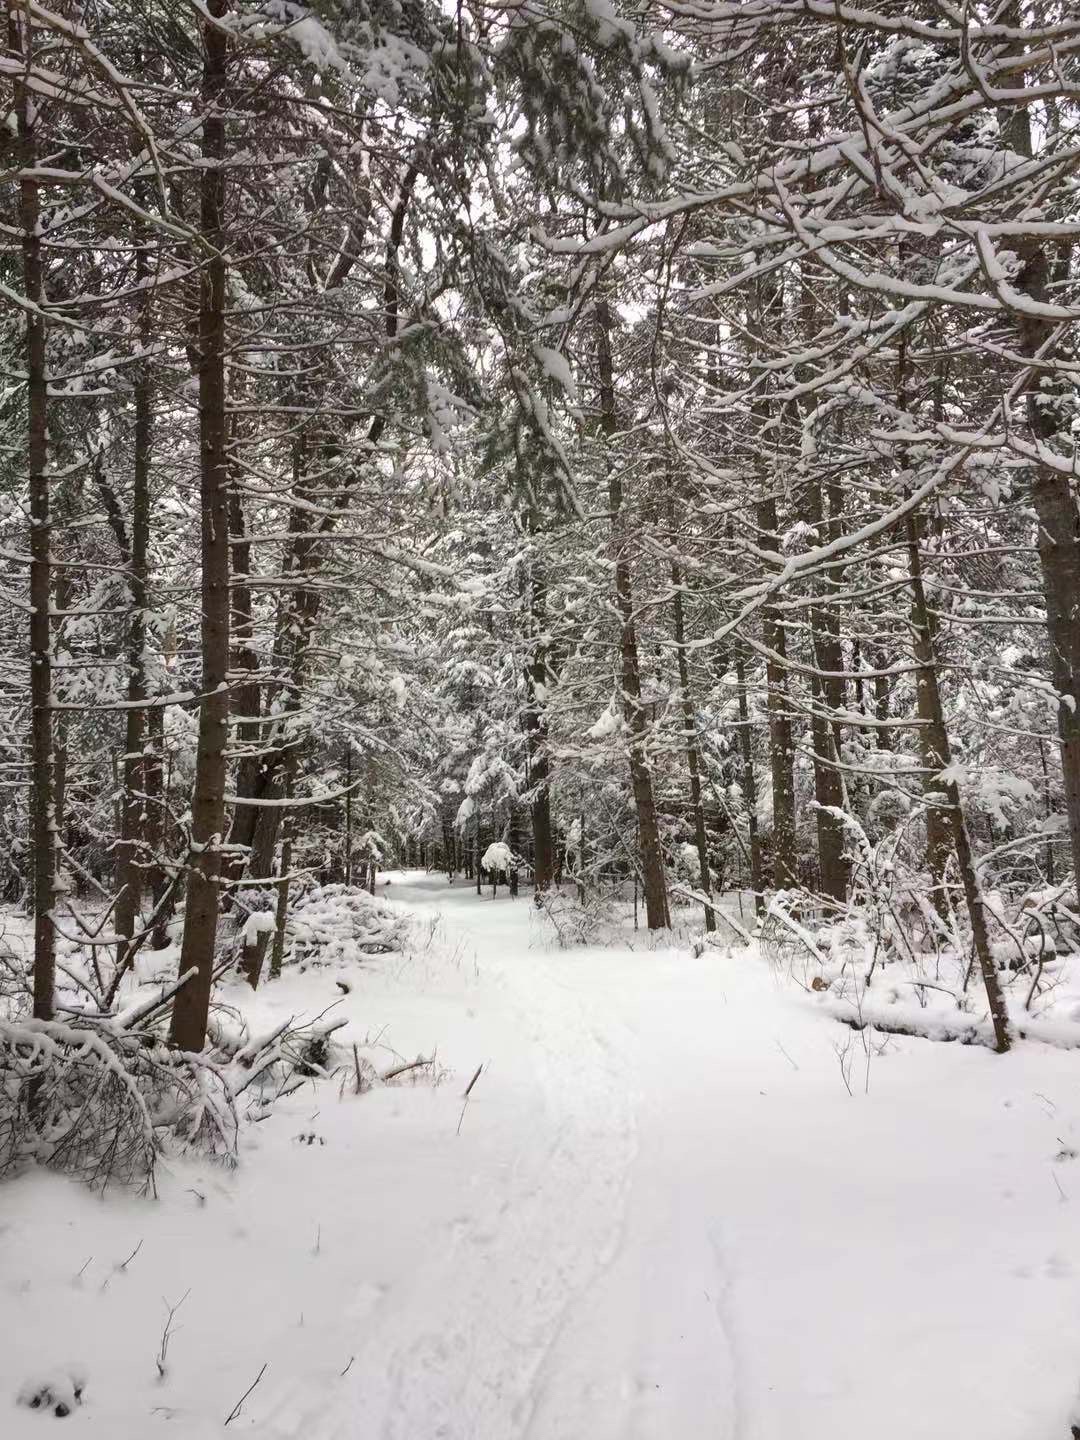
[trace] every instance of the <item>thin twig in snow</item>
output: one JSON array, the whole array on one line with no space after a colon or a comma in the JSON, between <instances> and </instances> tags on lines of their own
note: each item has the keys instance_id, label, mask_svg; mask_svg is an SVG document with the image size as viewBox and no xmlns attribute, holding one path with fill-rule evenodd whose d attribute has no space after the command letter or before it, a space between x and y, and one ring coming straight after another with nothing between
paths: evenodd
<instances>
[{"instance_id":1,"label":"thin twig in snow","mask_svg":"<svg viewBox=\"0 0 1080 1440\"><path fill-rule=\"evenodd\" d=\"M460 1135L461 1128L471 1092L485 1066L483 1062L477 1068L470 1081L464 1093L464 1101L457 1128L456 1134Z\"/></svg>"},{"instance_id":2,"label":"thin twig in snow","mask_svg":"<svg viewBox=\"0 0 1080 1440\"><path fill-rule=\"evenodd\" d=\"M244 1402L253 1391L261 1380L268 1366L268 1362L264 1362L256 1378L236 1403L232 1410L225 1420L224 1425L226 1426L239 1416Z\"/></svg>"},{"instance_id":3,"label":"thin twig in snow","mask_svg":"<svg viewBox=\"0 0 1080 1440\"><path fill-rule=\"evenodd\" d=\"M102 1293L107 1288L114 1274L125 1272L128 1265L137 1255L141 1249L144 1242L141 1238L134 1250L130 1253L126 1259L119 1263L114 1265L110 1274L106 1276L101 1287Z\"/></svg>"},{"instance_id":4,"label":"thin twig in snow","mask_svg":"<svg viewBox=\"0 0 1080 1440\"><path fill-rule=\"evenodd\" d=\"M164 1379L166 1372L166 1365L168 1348L173 1332L173 1321L176 1313L186 1300L190 1292L189 1288L178 1302L170 1306L167 1300L162 1301L168 1307L166 1321L162 1334L156 1361L159 1379Z\"/></svg>"}]
</instances>

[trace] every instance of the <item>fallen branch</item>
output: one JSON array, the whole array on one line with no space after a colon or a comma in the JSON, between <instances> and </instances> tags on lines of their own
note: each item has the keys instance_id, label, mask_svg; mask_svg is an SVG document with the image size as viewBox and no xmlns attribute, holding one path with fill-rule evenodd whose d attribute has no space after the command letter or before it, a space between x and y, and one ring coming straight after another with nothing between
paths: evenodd
<instances>
[{"instance_id":1,"label":"fallen branch","mask_svg":"<svg viewBox=\"0 0 1080 1440\"><path fill-rule=\"evenodd\" d=\"M702 891L674 884L671 888L672 893L707 908L717 917L724 921L746 945L751 945L753 937L717 903Z\"/></svg>"},{"instance_id":2,"label":"fallen branch","mask_svg":"<svg viewBox=\"0 0 1080 1440\"><path fill-rule=\"evenodd\" d=\"M430 1058L419 1058L411 1062L403 1064L388 1071L378 1078L385 1084L396 1077L415 1069L433 1065L434 1057Z\"/></svg>"}]
</instances>

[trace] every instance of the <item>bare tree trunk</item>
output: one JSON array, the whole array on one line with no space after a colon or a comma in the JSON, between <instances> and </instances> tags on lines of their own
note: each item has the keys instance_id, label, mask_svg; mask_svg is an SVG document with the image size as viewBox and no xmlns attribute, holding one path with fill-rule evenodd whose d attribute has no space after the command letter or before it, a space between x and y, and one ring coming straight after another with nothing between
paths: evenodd
<instances>
[{"instance_id":1,"label":"bare tree trunk","mask_svg":"<svg viewBox=\"0 0 1080 1440\"><path fill-rule=\"evenodd\" d=\"M751 885L755 899L755 911L759 916L764 914L765 908L761 850L757 816L757 791L753 760L745 668L745 661L741 652L736 650L735 663L743 798L747 816Z\"/></svg>"},{"instance_id":2,"label":"bare tree trunk","mask_svg":"<svg viewBox=\"0 0 1080 1440\"><path fill-rule=\"evenodd\" d=\"M292 846L291 825L287 817L283 827L283 836L281 850L280 873L277 885L275 916L275 926L269 973L271 979L279 978L282 970L289 901L290 873L292 858Z\"/></svg>"},{"instance_id":3,"label":"bare tree trunk","mask_svg":"<svg viewBox=\"0 0 1080 1440\"><path fill-rule=\"evenodd\" d=\"M1051 654L1051 672L1058 695L1058 723L1061 765L1074 871L1074 884L1080 889L1080 517L1073 488L1074 478L1042 463L1034 465L1030 491L1038 522L1038 541ZM1023 265L1015 287L1042 305L1054 299L1051 287L1057 269L1067 274L1067 252L1041 239L1020 239L1014 247ZM1061 426L1046 371L1036 364L1029 369L1024 386L1029 427L1035 440L1050 448ZM1023 313L1018 318L1021 353L1033 359L1053 361L1055 321ZM1015 106L1003 118L1004 135L1014 151L1027 158L1033 157L1030 111L1024 106ZM1005 10L1004 23L1020 26L1022 9L1016 0Z\"/></svg>"},{"instance_id":4,"label":"bare tree trunk","mask_svg":"<svg viewBox=\"0 0 1080 1440\"><path fill-rule=\"evenodd\" d=\"M775 607L767 605L762 610L764 639L767 649L766 674L773 809L773 844L774 866L773 883L777 889L794 888L798 882L796 842L794 764L794 735L788 684L786 631ZM771 498L760 502L757 508L757 522L762 534L762 543L773 550L779 547L776 500Z\"/></svg>"},{"instance_id":5,"label":"bare tree trunk","mask_svg":"<svg viewBox=\"0 0 1080 1440\"><path fill-rule=\"evenodd\" d=\"M25 359L27 375L27 454L30 524L29 546L31 757L31 833L34 930L33 1013L37 1019L53 1018L56 944L54 918L56 899L58 833L56 803L51 631L52 591L50 490L48 471L48 414L43 260L39 232L40 200L37 182L24 178L19 181L19 206L25 298L28 304L25 321ZM31 172L37 160L36 104L26 84L15 83L20 167ZM20 16L15 5L8 6L8 48L13 55L21 55L29 68L32 41L28 9Z\"/></svg>"},{"instance_id":6,"label":"bare tree trunk","mask_svg":"<svg viewBox=\"0 0 1080 1440\"><path fill-rule=\"evenodd\" d=\"M911 623L916 674L916 709L920 724L918 730L924 794L941 793L942 787L936 777L948 762L949 745L940 706L935 661L933 621L927 609L920 568L918 584L912 571ZM932 881L931 900L938 913L944 916L948 910L948 901L945 891L945 875L952 844L951 828L948 817L941 805L930 801L925 812L927 865ZM919 555L923 526L917 514L908 519L909 555L913 544L916 562L921 566Z\"/></svg>"},{"instance_id":7,"label":"bare tree trunk","mask_svg":"<svg viewBox=\"0 0 1080 1440\"><path fill-rule=\"evenodd\" d=\"M251 722L238 728L238 738L251 748L240 759L236 780L236 794L242 799L271 799L283 789L280 771L285 762L287 742L277 744L277 736L286 734L285 728L259 713L263 689L254 678L243 686L243 708ZM283 571L289 586L279 600L273 651L274 666L281 676L294 669L306 645L310 611L306 598L312 593L294 586L291 579L307 567L314 543L307 532L310 518L304 509L293 509L289 524L290 536L283 559ZM246 868L253 879L269 877L276 846L279 818L258 806L239 804L233 816L229 836L230 845L237 848L237 872ZM234 537L233 562L245 579L239 587L234 586L233 614L239 605L245 669L254 670L258 663L251 647L250 543L244 533L243 515L237 504L231 504L230 522ZM295 437L292 453L292 490L301 498L315 500L302 492L306 449L304 435Z\"/></svg>"},{"instance_id":8,"label":"bare tree trunk","mask_svg":"<svg viewBox=\"0 0 1080 1440\"><path fill-rule=\"evenodd\" d=\"M352 787L353 771L351 742L346 741L345 752L345 779L346 785L345 808L345 852L344 875L346 885L351 886L353 882L353 796Z\"/></svg>"},{"instance_id":9,"label":"bare tree trunk","mask_svg":"<svg viewBox=\"0 0 1080 1440\"><path fill-rule=\"evenodd\" d=\"M620 648L621 685L624 715L629 733L629 764L638 823L639 853L645 896L648 929L666 928L670 923L664 865L651 774L647 757L648 720L641 698L640 666L636 634L630 566L626 548L625 523L621 482L616 465L610 465L608 477L615 559L615 600L621 623ZM609 439L618 431L610 335L610 308L604 300L596 304L601 430Z\"/></svg>"},{"instance_id":10,"label":"bare tree trunk","mask_svg":"<svg viewBox=\"0 0 1080 1440\"><path fill-rule=\"evenodd\" d=\"M258 659L254 647L254 623L251 578L252 549L241 496L235 485L239 477L234 455L230 470L231 489L228 501L230 538L230 630L231 666L234 681L231 702L234 719L235 746L240 753L236 781L236 791L241 797L259 793L259 770L262 760L261 688L258 677ZM230 880L239 878L247 866L256 813L252 807L238 807L229 830L230 853L223 863L223 871ZM234 418L232 429L232 445L238 444L237 423ZM222 895L222 905L228 904L229 896Z\"/></svg>"},{"instance_id":11,"label":"bare tree trunk","mask_svg":"<svg viewBox=\"0 0 1080 1440\"><path fill-rule=\"evenodd\" d=\"M683 719L684 741L690 785L690 795L701 888L707 902L703 907L706 932L715 932L716 920L712 904L712 886L700 774L701 770L695 711L691 693L686 645L684 603L684 577L682 567L674 557L671 561L671 573L673 592L673 626L680 686L680 705ZM668 517L674 545L675 514L673 496L668 492Z\"/></svg>"},{"instance_id":12,"label":"bare tree trunk","mask_svg":"<svg viewBox=\"0 0 1080 1440\"><path fill-rule=\"evenodd\" d=\"M1059 698L1057 711L1061 764L1075 880L1080 885L1080 517L1070 477L1047 465L1037 465L1032 476L1031 495L1038 522L1038 543L1050 645L1052 679ZM1052 406L1054 397L1043 389L1044 372L1036 366L1027 374L1026 399L1029 425L1036 440L1050 447L1060 427ZM1019 247L1025 264L1019 283L1029 296L1044 303L1051 299L1052 260L1047 247L1037 241ZM1053 324L1024 314L1020 321L1022 353L1035 357L1048 342Z\"/></svg>"},{"instance_id":13,"label":"bare tree trunk","mask_svg":"<svg viewBox=\"0 0 1080 1440\"><path fill-rule=\"evenodd\" d=\"M1075 878L1080 884L1080 530L1076 503L1068 477L1043 467L1032 481L1032 495L1039 524L1038 546L1042 568L1053 681L1059 697L1058 718L1061 764Z\"/></svg>"},{"instance_id":14,"label":"bare tree trunk","mask_svg":"<svg viewBox=\"0 0 1080 1440\"><path fill-rule=\"evenodd\" d=\"M972 929L973 942L985 988L998 1052L1003 1053L1010 1049L1007 1011L990 945L985 916L958 785L955 780L938 778L935 783L945 794L957 860ZM933 733L932 750L943 769L951 764L950 747L941 699L921 566L919 525L915 514L910 511L905 522L913 601L913 621L917 628L918 682L920 717L925 709L928 725L923 728Z\"/></svg>"},{"instance_id":15,"label":"bare tree trunk","mask_svg":"<svg viewBox=\"0 0 1080 1440\"><path fill-rule=\"evenodd\" d=\"M169 882L164 863L166 839L166 808L168 799L164 783L164 706L156 704L148 707L146 730L146 760L144 776L147 817L145 840L150 859L146 882L156 912L164 897ZM159 915L151 942L154 948L161 949L169 944L168 924L171 914L171 905L168 911ZM172 894L177 892L173 885Z\"/></svg>"},{"instance_id":16,"label":"bare tree trunk","mask_svg":"<svg viewBox=\"0 0 1080 1440\"><path fill-rule=\"evenodd\" d=\"M874 716L880 723L890 719L889 698L889 680L887 675L878 673L874 677ZM893 747L891 730L881 723L876 729L876 741L878 749L891 751ZM876 655L873 663L875 671L882 671L888 668L887 659L884 652L879 651Z\"/></svg>"},{"instance_id":17,"label":"bare tree trunk","mask_svg":"<svg viewBox=\"0 0 1080 1440\"><path fill-rule=\"evenodd\" d=\"M845 704L844 681L837 673L843 669L843 655L836 618L823 604L812 604L810 610L811 647L816 674L813 678L811 729L814 757L815 798L819 807L815 814L818 846L820 891L831 899L842 902L846 895L848 866L844 859L844 824L833 811L844 808L844 785L836 763L840 757L838 727L825 711L836 714ZM811 528L815 545L825 541L823 496L820 485L813 479L803 487L801 499L802 518ZM820 581L810 582L819 590Z\"/></svg>"},{"instance_id":18,"label":"bare tree trunk","mask_svg":"<svg viewBox=\"0 0 1080 1440\"><path fill-rule=\"evenodd\" d=\"M146 732L147 666L148 552L150 521L149 489L152 433L151 371L148 363L142 364L135 387L134 453L130 548L126 557L131 613L128 637L128 708L125 719L121 828L117 868L118 893L115 926L118 937L117 964L121 963L138 921L143 884L143 858L147 821L145 736ZM149 340L149 300L144 302L141 332L144 344ZM136 275L144 280L148 269L144 252L140 250L136 264Z\"/></svg>"},{"instance_id":19,"label":"bare tree trunk","mask_svg":"<svg viewBox=\"0 0 1080 1440\"><path fill-rule=\"evenodd\" d=\"M218 881L225 820L225 792L229 707L228 684L230 607L228 473L225 368L226 240L224 222L226 128L223 109L227 54L226 35L210 22L203 27L204 63L201 101L203 112L201 199L201 234L211 251L200 278L199 343L198 365L202 523L202 689L192 810L192 837L180 968L181 975L195 972L175 998L170 1039L181 1048L198 1052L204 1045L211 990L219 903ZM226 13L228 0L209 0L209 15L219 18Z\"/></svg>"},{"instance_id":20,"label":"bare tree trunk","mask_svg":"<svg viewBox=\"0 0 1080 1440\"><path fill-rule=\"evenodd\" d=\"M549 682L548 649L544 639L546 620L547 587L543 561L534 550L530 558L529 577L529 639L531 648L525 675L527 699L523 717L528 764L528 781L532 796L530 807L533 843L534 897L537 905L554 881L555 861L549 785L550 765L547 742L546 689ZM530 504L526 518L527 532L534 538L539 528L536 507Z\"/></svg>"},{"instance_id":21,"label":"bare tree trunk","mask_svg":"<svg viewBox=\"0 0 1080 1440\"><path fill-rule=\"evenodd\" d=\"M935 655L935 622L927 607L921 567L921 545L924 527L921 515L913 511L905 522L908 547L912 594L910 618L914 659L916 664L916 711L921 723L918 730L924 794L931 795L942 791L936 777L948 762L949 745L940 702ZM931 901L940 916L948 913L948 898L945 888L946 869L953 842L951 823L941 805L930 801L925 811L927 867L932 880ZM907 406L908 364L906 333L899 338L897 365L897 407L902 410ZM906 469L907 456L901 451L899 458L901 469ZM934 405L942 405L939 385Z\"/></svg>"}]
</instances>

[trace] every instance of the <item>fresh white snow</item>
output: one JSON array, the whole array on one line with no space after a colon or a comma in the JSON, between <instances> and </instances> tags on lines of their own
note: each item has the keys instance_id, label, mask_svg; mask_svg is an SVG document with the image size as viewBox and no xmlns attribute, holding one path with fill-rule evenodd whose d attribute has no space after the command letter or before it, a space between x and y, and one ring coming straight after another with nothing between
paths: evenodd
<instances>
[{"instance_id":1,"label":"fresh white snow","mask_svg":"<svg viewBox=\"0 0 1080 1440\"><path fill-rule=\"evenodd\" d=\"M0 1435L21 1440L58 1424L92 1440L254 1435L271 1440L857 1440L1065 1440L1080 1373L1080 1110L1075 1053L1028 1041L1003 1058L981 1048L877 1036L870 1048L752 950L655 948L641 931L619 949L554 950L530 902L413 872L392 877L378 898L403 903L414 917L407 951L287 975L248 1000L239 982L223 998L244 1007L253 1030L334 1004L343 1066L355 1039L386 1062L437 1052L441 1084L406 1076L355 1096L349 1070L281 1101L268 1119L244 1126L241 1165L231 1173L194 1160L162 1167L157 1201L112 1191L103 1200L58 1176L31 1172L0 1190ZM69 1386L85 1378L81 1402L65 1420L15 1405L27 1386ZM157 1363L169 1307L176 1309L160 1378ZM262 1378L225 1431L224 1421L265 1364ZM485 1066L465 1105L462 1091L480 1064Z\"/></svg>"}]
</instances>

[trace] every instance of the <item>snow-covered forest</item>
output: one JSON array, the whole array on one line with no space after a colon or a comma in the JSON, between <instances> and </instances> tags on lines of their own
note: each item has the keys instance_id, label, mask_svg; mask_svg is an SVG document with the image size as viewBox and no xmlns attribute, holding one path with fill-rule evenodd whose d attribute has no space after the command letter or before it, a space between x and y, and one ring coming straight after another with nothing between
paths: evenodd
<instances>
[{"instance_id":1,"label":"snow-covered forest","mask_svg":"<svg viewBox=\"0 0 1080 1440\"><path fill-rule=\"evenodd\" d=\"M1064 0L86 0L5 0L0 152L0 1433L22 1440L60 1421L98 1440L250 1433L272 1440L856 1440L1076 1440L1080 1424L1080 645L1080 14Z\"/></svg>"}]
</instances>

